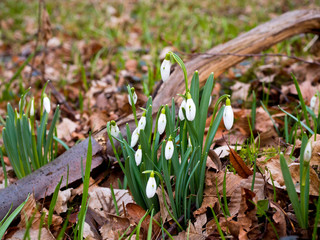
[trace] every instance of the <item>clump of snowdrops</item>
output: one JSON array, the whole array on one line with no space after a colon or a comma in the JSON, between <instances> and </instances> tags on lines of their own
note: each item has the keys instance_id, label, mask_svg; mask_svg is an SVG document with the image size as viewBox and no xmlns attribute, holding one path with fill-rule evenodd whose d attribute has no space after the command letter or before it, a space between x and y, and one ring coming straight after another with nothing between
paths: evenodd
<instances>
[{"instance_id":1,"label":"clump of snowdrops","mask_svg":"<svg viewBox=\"0 0 320 240\"><path fill-rule=\"evenodd\" d=\"M15 173L18 178L22 178L51 161L55 158L57 151L57 142L53 141L54 140L62 142L57 138L56 125L59 118L59 105L56 109L49 129L47 132L48 122L48 116L51 110L50 101L48 97L45 93L45 86L41 93L40 118L39 124L36 120L35 113L35 101L32 96L31 100L27 103L26 99L29 89L23 94L21 96L19 103L19 109L13 109L9 102L7 106L7 115L5 121L5 126L2 131L3 140L5 149L5 152L9 159ZM2 156L2 151L0 148L0 152Z\"/></svg>"},{"instance_id":2,"label":"clump of snowdrops","mask_svg":"<svg viewBox=\"0 0 320 240\"><path fill-rule=\"evenodd\" d=\"M223 116L229 130L233 123L233 114L229 99L227 102L228 107L223 106L219 108L220 104L228 95L221 96L215 104L213 115L207 134L205 136L205 130L211 96L214 85L213 73L209 76L202 90L199 86L199 73L195 71L189 88L186 68L180 57L173 52L169 52L161 66L161 74L163 81L168 81L170 74L171 63L177 62L183 70L185 83L185 94L181 95L182 101L176 119L176 107L174 99L172 99L171 108L167 105L160 107L157 111L155 126L153 124L152 111L152 97L149 98L141 118L137 120L135 103L137 99L134 89L128 86L128 98L133 110L136 126L132 133L127 123L126 130L126 138L123 137L116 124L113 120L107 124L107 131L115 155L125 175L125 180L136 202L145 209L154 208L157 212L159 208L159 197L164 199L164 203L167 210L180 229L185 228L192 213L191 209L200 207L203 199L206 163L209 150ZM114 138L120 143L121 152L125 161L125 165L121 163L118 152L114 144ZM184 220L181 225L177 220L184 215ZM170 203L166 202L165 193L167 193ZM161 189L157 188L161 184Z\"/></svg>"}]
</instances>

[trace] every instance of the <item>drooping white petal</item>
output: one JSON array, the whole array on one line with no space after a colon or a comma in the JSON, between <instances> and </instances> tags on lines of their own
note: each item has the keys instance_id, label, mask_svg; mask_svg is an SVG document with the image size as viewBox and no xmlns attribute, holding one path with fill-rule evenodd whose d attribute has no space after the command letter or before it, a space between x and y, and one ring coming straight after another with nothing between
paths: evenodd
<instances>
[{"instance_id":1,"label":"drooping white petal","mask_svg":"<svg viewBox=\"0 0 320 240\"><path fill-rule=\"evenodd\" d=\"M155 178L150 176L150 178L148 180L146 187L146 194L148 198L152 198L155 195L157 187Z\"/></svg>"},{"instance_id":2,"label":"drooping white petal","mask_svg":"<svg viewBox=\"0 0 320 240\"><path fill-rule=\"evenodd\" d=\"M192 147L191 139L189 135L188 138L188 147Z\"/></svg>"},{"instance_id":3,"label":"drooping white petal","mask_svg":"<svg viewBox=\"0 0 320 240\"><path fill-rule=\"evenodd\" d=\"M170 60L164 59L161 65L160 70L161 76L164 83L169 77L170 76L171 62Z\"/></svg>"},{"instance_id":4,"label":"drooping white petal","mask_svg":"<svg viewBox=\"0 0 320 240\"><path fill-rule=\"evenodd\" d=\"M209 106L210 106L212 102L212 96L210 96L209 101L208 107Z\"/></svg>"},{"instance_id":5,"label":"drooping white petal","mask_svg":"<svg viewBox=\"0 0 320 240\"><path fill-rule=\"evenodd\" d=\"M158 131L160 135L165 131L167 119L166 121L166 115L163 113L161 113L158 120Z\"/></svg>"},{"instance_id":6,"label":"drooping white petal","mask_svg":"<svg viewBox=\"0 0 320 240\"><path fill-rule=\"evenodd\" d=\"M146 117L144 116L142 116L139 121L138 124L138 128L142 130L144 130L146 125Z\"/></svg>"},{"instance_id":7,"label":"drooping white petal","mask_svg":"<svg viewBox=\"0 0 320 240\"><path fill-rule=\"evenodd\" d=\"M182 109L182 108L186 109L186 102L187 101L183 100L180 106L178 116L179 114L179 119L182 121L185 119L184 116Z\"/></svg>"},{"instance_id":8,"label":"drooping white petal","mask_svg":"<svg viewBox=\"0 0 320 240\"><path fill-rule=\"evenodd\" d=\"M142 149L139 147L137 151L135 153L135 157L136 165L139 166L141 162L142 158Z\"/></svg>"},{"instance_id":9,"label":"drooping white petal","mask_svg":"<svg viewBox=\"0 0 320 240\"><path fill-rule=\"evenodd\" d=\"M234 120L234 116L233 111L231 105L227 106L226 105L224 111L223 115L223 119L224 123L226 129L229 130L232 128Z\"/></svg>"},{"instance_id":10,"label":"drooping white petal","mask_svg":"<svg viewBox=\"0 0 320 240\"><path fill-rule=\"evenodd\" d=\"M165 147L165 158L168 160L172 158L174 150L174 146L172 140L168 140Z\"/></svg>"},{"instance_id":11,"label":"drooping white petal","mask_svg":"<svg viewBox=\"0 0 320 240\"><path fill-rule=\"evenodd\" d=\"M133 101L135 105L137 101L137 95L134 91L132 94ZM131 99L129 93L128 96L128 100L130 105L132 106L132 104Z\"/></svg>"},{"instance_id":12,"label":"drooping white petal","mask_svg":"<svg viewBox=\"0 0 320 240\"><path fill-rule=\"evenodd\" d=\"M195 117L196 113L196 107L193 100L191 99L193 98L189 98L186 103L186 108L185 106L186 112L186 117L188 121L193 121Z\"/></svg>"},{"instance_id":13,"label":"drooping white petal","mask_svg":"<svg viewBox=\"0 0 320 240\"><path fill-rule=\"evenodd\" d=\"M31 101L30 112L30 116L32 116L32 118L35 114L34 103L34 99L33 97Z\"/></svg>"},{"instance_id":14,"label":"drooping white petal","mask_svg":"<svg viewBox=\"0 0 320 240\"><path fill-rule=\"evenodd\" d=\"M111 134L113 137L118 137L119 136L120 132L119 128L116 124L114 125L111 124L110 128Z\"/></svg>"},{"instance_id":15,"label":"drooping white petal","mask_svg":"<svg viewBox=\"0 0 320 240\"><path fill-rule=\"evenodd\" d=\"M43 98L43 102L44 110L49 114L51 109L50 102L49 98L46 96Z\"/></svg>"},{"instance_id":16,"label":"drooping white petal","mask_svg":"<svg viewBox=\"0 0 320 240\"><path fill-rule=\"evenodd\" d=\"M130 146L133 147L137 144L139 137L140 129L138 126L133 132L131 138L131 142Z\"/></svg>"},{"instance_id":17,"label":"drooping white petal","mask_svg":"<svg viewBox=\"0 0 320 240\"><path fill-rule=\"evenodd\" d=\"M304 153L304 161L309 162L311 158L312 154L312 144L310 140L309 140L306 146Z\"/></svg>"},{"instance_id":18,"label":"drooping white petal","mask_svg":"<svg viewBox=\"0 0 320 240\"><path fill-rule=\"evenodd\" d=\"M315 96L313 96L310 101L310 108L313 109L315 108L317 97Z\"/></svg>"}]
</instances>

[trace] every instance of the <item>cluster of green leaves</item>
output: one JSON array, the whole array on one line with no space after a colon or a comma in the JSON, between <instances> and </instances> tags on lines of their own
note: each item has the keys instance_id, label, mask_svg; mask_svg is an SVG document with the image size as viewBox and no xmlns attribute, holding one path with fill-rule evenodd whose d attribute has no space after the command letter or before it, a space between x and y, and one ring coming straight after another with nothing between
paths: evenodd
<instances>
[{"instance_id":1,"label":"cluster of green leaves","mask_svg":"<svg viewBox=\"0 0 320 240\"><path fill-rule=\"evenodd\" d=\"M172 99L171 110L167 105L159 108L157 115L153 134L152 101L151 97L147 100L146 119L146 125L144 130L140 130L139 139L139 143L142 149L142 163L137 167L135 160L135 150L130 146L131 138L131 132L127 124L127 140L120 134L119 138L116 138L120 144L123 157L125 161L125 165L122 164L114 144L110 129L110 123L107 124L108 135L116 157L127 179L128 185L136 202L145 209L149 209L153 207L158 211L159 209L159 203L157 197L147 198L145 190L148 178L143 172L149 172L153 169L159 177L156 182L164 181L166 191L170 200L172 211L173 219L178 219L184 215L185 222L184 226L187 226L187 221L191 216L191 209L193 206L200 207L202 202L203 196L206 163L208 152L220 122L222 118L224 107L218 109L221 102L227 95L220 97L215 106L212 120L207 135L206 139L204 139L205 126L207 117L210 97L214 84L213 74L210 75L203 89L202 95L200 98L199 77L198 72L195 72L192 79L190 91L191 95L196 107L196 115L194 121L182 120L176 119L176 109L174 99ZM165 108L165 112L167 121L164 140L162 140L157 130L158 126L158 121L162 108ZM173 156L171 160L165 160L165 145L170 136L173 140L174 148ZM188 144L188 137L191 141L191 145ZM129 95L132 94L129 87Z\"/></svg>"},{"instance_id":2,"label":"cluster of green leaves","mask_svg":"<svg viewBox=\"0 0 320 240\"><path fill-rule=\"evenodd\" d=\"M7 114L4 127L2 133L5 150L15 173L18 178L22 178L54 159L57 153L57 141L62 142L57 138L56 125L59 118L59 105L56 109L48 132L47 133L48 123L48 114L45 110L41 115L40 124L36 123L35 122L34 116L29 116L29 111L31 103L30 100L26 107L26 97L28 90L21 96L19 104L19 112L13 109L9 102L7 108ZM36 130L35 132L34 125L36 125ZM44 87L42 97L45 89ZM56 142L53 141L54 138Z\"/></svg>"}]
</instances>

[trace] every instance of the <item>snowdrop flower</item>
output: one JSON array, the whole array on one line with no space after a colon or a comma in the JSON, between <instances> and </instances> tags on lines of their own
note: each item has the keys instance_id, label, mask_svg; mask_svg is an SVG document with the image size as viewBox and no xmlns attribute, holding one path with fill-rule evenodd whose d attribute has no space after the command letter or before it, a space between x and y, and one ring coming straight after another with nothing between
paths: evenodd
<instances>
[{"instance_id":1,"label":"snowdrop flower","mask_svg":"<svg viewBox=\"0 0 320 240\"><path fill-rule=\"evenodd\" d=\"M31 100L30 112L30 116L33 117L35 115L34 102L34 96Z\"/></svg>"},{"instance_id":2,"label":"snowdrop flower","mask_svg":"<svg viewBox=\"0 0 320 240\"><path fill-rule=\"evenodd\" d=\"M174 146L172 141L172 137L170 135L169 139L166 144L165 149L165 157L168 161L169 160L172 158L174 150Z\"/></svg>"},{"instance_id":3,"label":"snowdrop flower","mask_svg":"<svg viewBox=\"0 0 320 240\"><path fill-rule=\"evenodd\" d=\"M210 106L212 102L212 96L210 96L209 101L208 107L209 106Z\"/></svg>"},{"instance_id":4,"label":"snowdrop flower","mask_svg":"<svg viewBox=\"0 0 320 240\"><path fill-rule=\"evenodd\" d=\"M139 121L138 123L138 127L140 130L144 130L146 125L146 119L145 114L146 116L145 111L142 115L142 116Z\"/></svg>"},{"instance_id":5,"label":"snowdrop flower","mask_svg":"<svg viewBox=\"0 0 320 240\"><path fill-rule=\"evenodd\" d=\"M310 107L313 111L314 109L316 104L317 96L316 95L312 96L312 97L310 101Z\"/></svg>"},{"instance_id":6,"label":"snowdrop flower","mask_svg":"<svg viewBox=\"0 0 320 240\"><path fill-rule=\"evenodd\" d=\"M185 119L184 116L182 109L183 107L185 110L186 106L186 102L185 99L184 99L181 104L180 106L178 116L179 114L179 119L182 121Z\"/></svg>"},{"instance_id":7,"label":"snowdrop flower","mask_svg":"<svg viewBox=\"0 0 320 240\"><path fill-rule=\"evenodd\" d=\"M312 154L312 145L311 140L309 140L306 146L304 153L304 160L305 162L309 162L311 158Z\"/></svg>"},{"instance_id":8,"label":"snowdrop flower","mask_svg":"<svg viewBox=\"0 0 320 240\"><path fill-rule=\"evenodd\" d=\"M193 121L195 117L196 113L196 107L192 98L191 99L191 94L189 93L187 93L187 100L185 110L186 108L186 117L188 121Z\"/></svg>"},{"instance_id":9,"label":"snowdrop flower","mask_svg":"<svg viewBox=\"0 0 320 240\"><path fill-rule=\"evenodd\" d=\"M119 127L117 126L116 122L112 120L110 126L110 131L112 136L114 137L118 137L120 133Z\"/></svg>"},{"instance_id":10,"label":"snowdrop flower","mask_svg":"<svg viewBox=\"0 0 320 240\"><path fill-rule=\"evenodd\" d=\"M160 69L161 76L164 83L168 79L170 75L171 63L170 59L170 55L171 54L167 53L165 58L162 63Z\"/></svg>"},{"instance_id":11,"label":"snowdrop flower","mask_svg":"<svg viewBox=\"0 0 320 240\"><path fill-rule=\"evenodd\" d=\"M158 131L160 135L164 132L166 127L166 124L167 120L166 122L165 108L163 107L161 111L161 113L158 120Z\"/></svg>"},{"instance_id":12,"label":"snowdrop flower","mask_svg":"<svg viewBox=\"0 0 320 240\"><path fill-rule=\"evenodd\" d=\"M135 153L135 157L136 165L139 166L141 162L142 158L142 152L141 145L139 145L138 149Z\"/></svg>"},{"instance_id":13,"label":"snowdrop flower","mask_svg":"<svg viewBox=\"0 0 320 240\"><path fill-rule=\"evenodd\" d=\"M152 198L155 195L157 187L156 182L154 176L154 172L152 171L150 175L149 179L146 186L146 194L148 198Z\"/></svg>"},{"instance_id":14,"label":"snowdrop flower","mask_svg":"<svg viewBox=\"0 0 320 240\"><path fill-rule=\"evenodd\" d=\"M130 146L133 148L137 143L139 138L140 130L140 129L138 126L133 132L131 138L131 142Z\"/></svg>"},{"instance_id":15,"label":"snowdrop flower","mask_svg":"<svg viewBox=\"0 0 320 240\"><path fill-rule=\"evenodd\" d=\"M131 90L133 101L134 104L136 104L137 100L137 95L136 95L134 87L132 87ZM130 105L132 106L132 104L131 99L129 93L128 96L128 100Z\"/></svg>"},{"instance_id":16,"label":"snowdrop flower","mask_svg":"<svg viewBox=\"0 0 320 240\"><path fill-rule=\"evenodd\" d=\"M44 94L43 102L44 110L49 114L51 109L50 102L50 101L46 94Z\"/></svg>"},{"instance_id":17,"label":"snowdrop flower","mask_svg":"<svg viewBox=\"0 0 320 240\"><path fill-rule=\"evenodd\" d=\"M229 130L232 128L234 120L234 116L230 101L230 100L228 97L226 101L226 106L224 110L223 117L224 124L226 129Z\"/></svg>"}]
</instances>

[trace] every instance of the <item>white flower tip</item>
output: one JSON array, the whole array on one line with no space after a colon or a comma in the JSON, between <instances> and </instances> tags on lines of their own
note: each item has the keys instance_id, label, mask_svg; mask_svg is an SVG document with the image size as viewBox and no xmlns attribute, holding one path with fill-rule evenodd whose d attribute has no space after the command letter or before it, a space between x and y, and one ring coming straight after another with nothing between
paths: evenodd
<instances>
[{"instance_id":1,"label":"white flower tip","mask_svg":"<svg viewBox=\"0 0 320 240\"><path fill-rule=\"evenodd\" d=\"M158 120L158 131L160 135L165 131L166 125L166 117L164 108L163 108Z\"/></svg>"},{"instance_id":2,"label":"white flower tip","mask_svg":"<svg viewBox=\"0 0 320 240\"><path fill-rule=\"evenodd\" d=\"M45 95L44 99L43 97L43 102L44 110L49 114L51 110L50 102L49 98Z\"/></svg>"},{"instance_id":3,"label":"white flower tip","mask_svg":"<svg viewBox=\"0 0 320 240\"><path fill-rule=\"evenodd\" d=\"M179 119L182 121L185 119L184 116L182 109L182 108L185 109L186 107L186 102L184 98L180 106L178 116L179 114Z\"/></svg>"},{"instance_id":4,"label":"white flower tip","mask_svg":"<svg viewBox=\"0 0 320 240\"><path fill-rule=\"evenodd\" d=\"M34 99L33 97L31 101L30 112L30 116L32 116L32 118L35 114L34 103Z\"/></svg>"},{"instance_id":5,"label":"white flower tip","mask_svg":"<svg viewBox=\"0 0 320 240\"><path fill-rule=\"evenodd\" d=\"M309 162L311 158L312 154L312 145L311 140L309 140L306 146L304 153L304 161Z\"/></svg>"},{"instance_id":6,"label":"white flower tip","mask_svg":"<svg viewBox=\"0 0 320 240\"><path fill-rule=\"evenodd\" d=\"M133 102L135 105L137 102L137 96L136 92L135 92L133 87L132 86L131 90ZM131 106L132 106L132 104L130 94L128 94L128 101Z\"/></svg>"}]
</instances>

